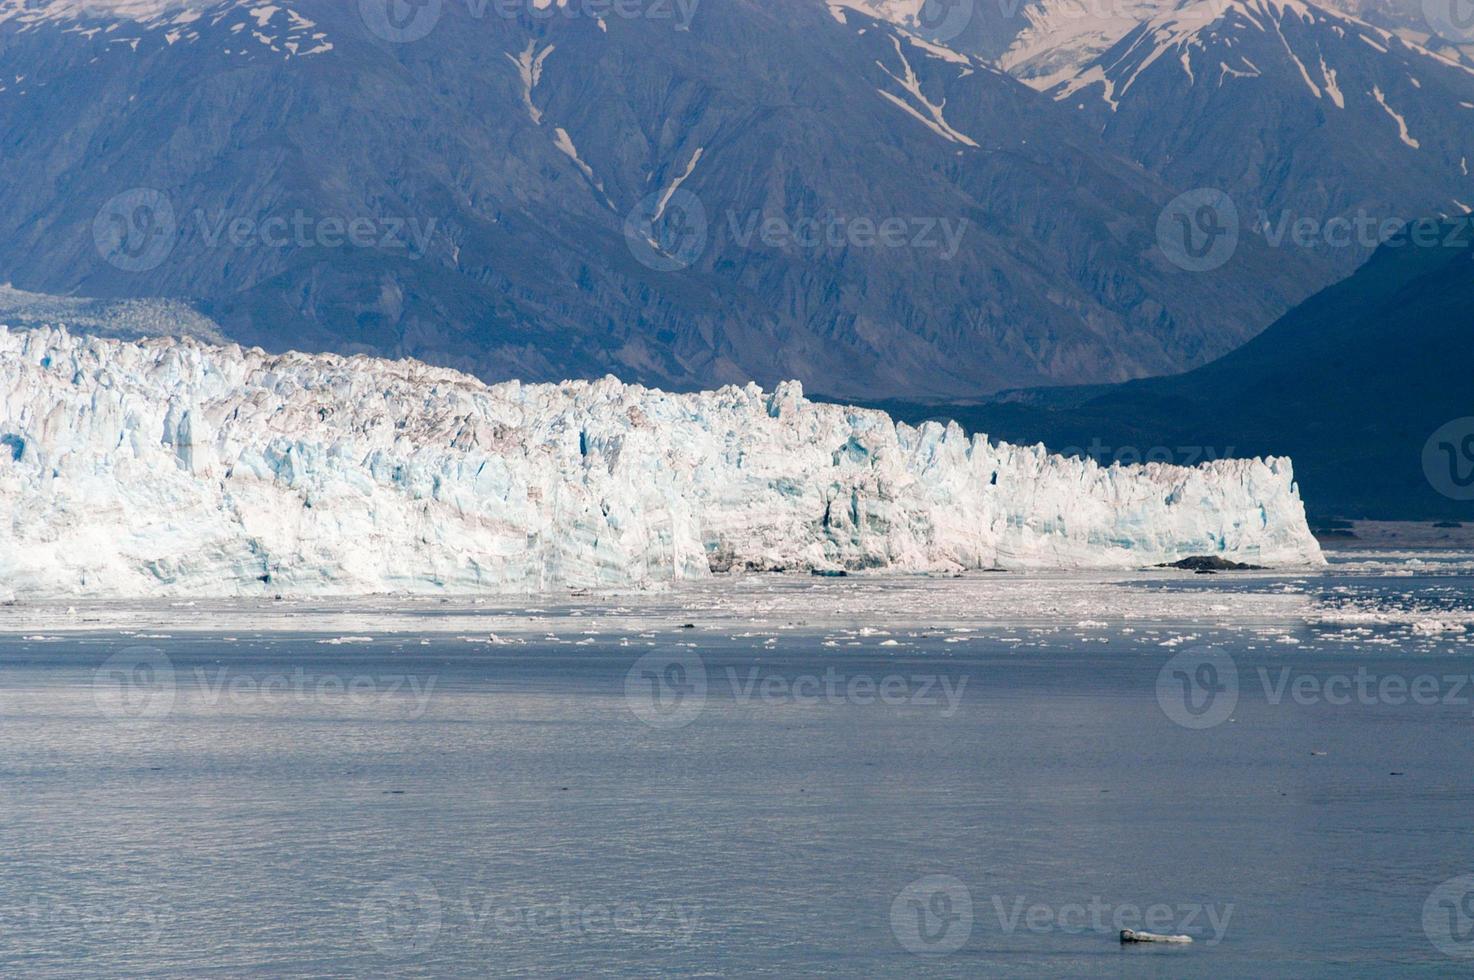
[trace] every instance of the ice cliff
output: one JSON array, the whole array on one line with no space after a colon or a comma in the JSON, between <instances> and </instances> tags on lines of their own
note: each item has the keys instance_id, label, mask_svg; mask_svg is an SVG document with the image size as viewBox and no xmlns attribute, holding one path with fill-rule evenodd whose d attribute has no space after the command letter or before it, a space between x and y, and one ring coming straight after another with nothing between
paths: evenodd
<instances>
[{"instance_id":1,"label":"ice cliff","mask_svg":"<svg viewBox=\"0 0 1474 980\"><path fill-rule=\"evenodd\" d=\"M968 436L956 426L896 424L881 412L806 402L797 383L674 395L616 381L486 385L469 376L416 362L264 352L169 338L132 342L0 327L0 590L22 595L101 595L531 591L567 587L638 588L735 569L920 569L1134 568L1203 553L1274 566L1321 562L1287 460L1227 460L1189 469L1158 464L1113 468Z\"/></svg>"}]
</instances>

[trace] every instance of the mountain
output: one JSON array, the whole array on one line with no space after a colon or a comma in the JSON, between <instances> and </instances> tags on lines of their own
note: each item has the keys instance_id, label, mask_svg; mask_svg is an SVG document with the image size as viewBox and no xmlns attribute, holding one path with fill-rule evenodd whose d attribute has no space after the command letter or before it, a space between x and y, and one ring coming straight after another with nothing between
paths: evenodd
<instances>
[{"instance_id":1,"label":"mountain","mask_svg":"<svg viewBox=\"0 0 1474 980\"><path fill-rule=\"evenodd\" d=\"M1231 456L1287 455L1293 458L1308 511L1316 518L1474 519L1474 236L1474 218L1415 224L1381 248L1352 276L1307 300L1241 349L1190 373L1096 389L1014 395L1010 400L972 406L886 405L900 419L955 417L970 428L1017 442L1041 440L1052 449L1102 461L1156 459L1184 464Z\"/></svg>"},{"instance_id":2,"label":"mountain","mask_svg":"<svg viewBox=\"0 0 1474 980\"><path fill-rule=\"evenodd\" d=\"M1070 77L1051 86L1050 94L1088 119L1112 145L1173 185L1221 192L1244 234L1281 252L1311 255L1327 279L1347 275L1364 261L1382 238L1423 215L1462 215L1474 206L1474 68L1451 62L1398 35L1339 12L1297 0L1187 0L1144 21Z\"/></svg>"},{"instance_id":3,"label":"mountain","mask_svg":"<svg viewBox=\"0 0 1474 980\"><path fill-rule=\"evenodd\" d=\"M833 9L847 9L897 25L909 32L954 50L976 56L991 63L998 63L1018 35L1028 27L1035 10L1046 4L1048 0L916 0L820 0Z\"/></svg>"},{"instance_id":4,"label":"mountain","mask_svg":"<svg viewBox=\"0 0 1474 980\"><path fill-rule=\"evenodd\" d=\"M1083 116L982 62L848 7L760 0L613 6L595 18L587 5L385 4L388 0L0 0L0 278L27 292L96 298L185 300L234 340L259 346L417 357L493 380L602 376L683 388L796 377L826 396L960 396L1026 385L1115 381L1198 365L1239 345L1309 291L1310 263L1248 242L1225 270L1189 275L1158 246L1158 216L1179 190L1109 148Z\"/></svg>"},{"instance_id":5,"label":"mountain","mask_svg":"<svg viewBox=\"0 0 1474 980\"><path fill-rule=\"evenodd\" d=\"M850 7L891 21L923 36L995 63L1034 87L1045 90L1079 75L1097 58L1142 24L1182 8L1182 0L1000 0L825 0L833 6ZM1457 62L1474 63L1474 29L1459 25L1457 5L1411 0L1319 0L1319 6L1395 32L1409 41ZM1215 11L1223 13L1232 0L1215 0Z\"/></svg>"},{"instance_id":6,"label":"mountain","mask_svg":"<svg viewBox=\"0 0 1474 980\"><path fill-rule=\"evenodd\" d=\"M1195 215L1204 200L1213 202L1214 222L1285 255L1295 254L1315 265L1312 282L1323 286L1347 275L1366 259L1381 239L1419 216L1465 214L1474 204L1474 126L1474 29L1459 21L1459 3L1380 0L1120 0L1107 4L1081 0L1021 0L997 5L958 0L845 0L921 30L955 38L947 43L985 57L1076 111L1115 148L1174 186L1199 194L1170 209L1173 222Z\"/></svg>"},{"instance_id":7,"label":"mountain","mask_svg":"<svg viewBox=\"0 0 1474 980\"><path fill-rule=\"evenodd\" d=\"M542 591L555 587L642 587L729 570L1134 567L1203 554L1278 565L1319 562L1287 461L1227 461L1194 469L1155 467L1122 470L966 437L958 427L896 425L882 413L813 404L794 383L765 394L755 386L676 396L607 379L554 385L486 385L469 376L412 362L262 352L175 339L128 343L49 330L0 331L0 500L16 518L0 526L0 580L33 594L203 594Z\"/></svg>"},{"instance_id":8,"label":"mountain","mask_svg":"<svg viewBox=\"0 0 1474 980\"><path fill-rule=\"evenodd\" d=\"M1107 4L1089 0L1036 0L1024 7L1024 23L998 58L999 64L1032 86L1046 91L1061 81L1073 79L1088 67L1091 62L1141 25L1172 7L1168 0L1121 0Z\"/></svg>"}]
</instances>

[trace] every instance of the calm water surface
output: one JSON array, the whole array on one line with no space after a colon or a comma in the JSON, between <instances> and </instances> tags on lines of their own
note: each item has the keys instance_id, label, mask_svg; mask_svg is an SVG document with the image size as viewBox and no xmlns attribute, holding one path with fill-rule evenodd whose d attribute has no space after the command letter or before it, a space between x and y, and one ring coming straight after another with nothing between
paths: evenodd
<instances>
[{"instance_id":1,"label":"calm water surface","mask_svg":"<svg viewBox=\"0 0 1474 980\"><path fill-rule=\"evenodd\" d=\"M631 614L612 628L554 608L487 643L427 627L316 632L310 613L289 629L216 628L180 608L175 632L79 627L0 639L0 974L15 976L465 975L1232 976L1451 975L1474 965L1474 864L1474 769L1470 763L1474 657L1459 633L1360 623L1123 622L1112 600L1100 619L1061 629L1004 621L958 634L955 617L926 624L935 582L887 609L918 605L905 629L887 629L858 610L850 623L710 624L692 607ZM1350 598L1371 608L1470 607L1469 578L1328 578L1294 586L1315 605ZM1120 925L1194 935L1190 947L1125 947L1116 940ZM1189 592L1228 586L1180 579L1129 593ZM1286 588L1274 580L1234 587L1267 602Z\"/></svg>"}]
</instances>

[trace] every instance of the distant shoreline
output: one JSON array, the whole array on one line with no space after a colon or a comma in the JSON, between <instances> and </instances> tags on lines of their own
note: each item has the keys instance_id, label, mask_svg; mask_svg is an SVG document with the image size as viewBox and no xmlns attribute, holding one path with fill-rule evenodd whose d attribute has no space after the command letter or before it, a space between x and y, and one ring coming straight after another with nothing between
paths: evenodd
<instances>
[{"instance_id":1,"label":"distant shoreline","mask_svg":"<svg viewBox=\"0 0 1474 980\"><path fill-rule=\"evenodd\" d=\"M1323 549L1328 551L1347 550L1415 548L1424 549L1474 550L1474 522L1384 521L1349 521L1342 527L1312 527L1312 531ZM1459 526L1440 526L1455 523Z\"/></svg>"}]
</instances>

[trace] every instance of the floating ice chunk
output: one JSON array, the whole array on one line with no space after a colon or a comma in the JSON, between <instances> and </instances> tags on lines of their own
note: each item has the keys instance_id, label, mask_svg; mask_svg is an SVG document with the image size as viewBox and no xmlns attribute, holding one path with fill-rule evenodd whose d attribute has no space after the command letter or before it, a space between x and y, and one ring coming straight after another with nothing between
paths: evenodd
<instances>
[{"instance_id":1,"label":"floating ice chunk","mask_svg":"<svg viewBox=\"0 0 1474 980\"><path fill-rule=\"evenodd\" d=\"M1123 929L1120 934L1120 942L1125 943L1158 943L1189 944L1193 942L1192 937L1184 934L1171 935L1167 934L1158 934L1128 929Z\"/></svg>"}]
</instances>

